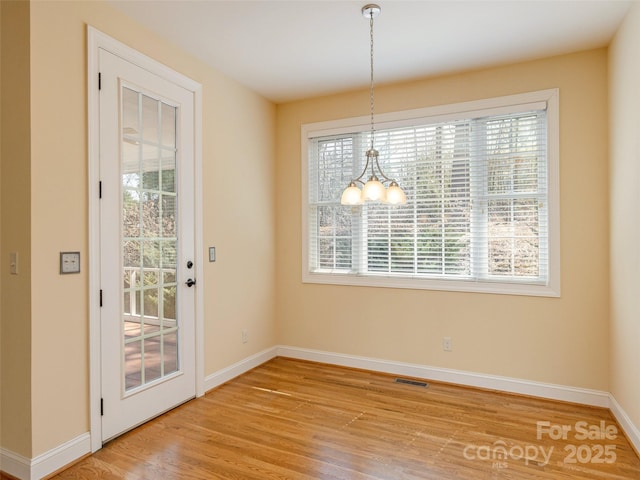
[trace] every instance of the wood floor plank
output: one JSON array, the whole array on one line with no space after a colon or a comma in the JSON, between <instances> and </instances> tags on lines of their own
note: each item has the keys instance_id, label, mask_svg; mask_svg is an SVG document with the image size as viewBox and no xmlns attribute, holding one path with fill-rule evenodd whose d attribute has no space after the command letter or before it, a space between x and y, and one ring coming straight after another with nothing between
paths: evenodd
<instances>
[{"instance_id":1,"label":"wood floor plank","mask_svg":"<svg viewBox=\"0 0 640 480\"><path fill-rule=\"evenodd\" d=\"M283 358L276 358L198 399L191 401L111 442L95 454L53 477L57 479L241 479L343 480L422 479L482 480L489 479L529 480L640 480L640 460L608 410L431 382L427 388L395 383L393 376ZM601 435L600 426L616 429L608 438L576 439L577 427L594 429L591 435ZM568 425L567 438L552 439L549 433ZM542 431L537 422L549 422Z\"/></svg>"}]
</instances>

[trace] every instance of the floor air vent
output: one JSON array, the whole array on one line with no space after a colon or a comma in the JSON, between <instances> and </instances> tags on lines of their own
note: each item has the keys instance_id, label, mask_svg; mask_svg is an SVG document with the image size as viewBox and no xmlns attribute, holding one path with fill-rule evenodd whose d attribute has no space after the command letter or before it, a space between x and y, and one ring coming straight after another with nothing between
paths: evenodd
<instances>
[{"instance_id":1,"label":"floor air vent","mask_svg":"<svg viewBox=\"0 0 640 480\"><path fill-rule=\"evenodd\" d=\"M395 378L395 383L405 384L415 386L424 387L428 387L428 384L425 382L408 379L400 378Z\"/></svg>"}]
</instances>

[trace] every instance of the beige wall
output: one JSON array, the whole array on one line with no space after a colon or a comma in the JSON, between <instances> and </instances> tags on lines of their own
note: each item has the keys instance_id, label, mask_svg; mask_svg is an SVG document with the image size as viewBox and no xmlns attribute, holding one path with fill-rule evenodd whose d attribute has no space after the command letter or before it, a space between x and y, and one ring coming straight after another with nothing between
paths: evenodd
<instances>
[{"instance_id":1,"label":"beige wall","mask_svg":"<svg viewBox=\"0 0 640 480\"><path fill-rule=\"evenodd\" d=\"M306 348L386 359L608 391L608 230L607 53L605 48L581 53L503 67L397 85L376 88L376 110L381 113L558 87L560 91L561 249L562 298L549 298L306 284L301 284L300 124L367 114L367 91L348 93L290 103L278 106L277 137L277 314L280 343ZM444 353L441 344L444 335L453 337L453 352Z\"/></svg>"},{"instance_id":2,"label":"beige wall","mask_svg":"<svg viewBox=\"0 0 640 480\"><path fill-rule=\"evenodd\" d=\"M2 6L0 3L0 303L2 303L2 289L3 277L2 273L5 267L4 258L4 252L2 249L2 170L2 89L2 11ZM0 305L0 448L2 445L2 363L2 309ZM0 470L2 469L0 464Z\"/></svg>"},{"instance_id":3,"label":"beige wall","mask_svg":"<svg viewBox=\"0 0 640 480\"><path fill-rule=\"evenodd\" d=\"M30 443L31 416L30 405L31 392L30 375L31 330L30 313L31 288L30 259L30 153L29 110L30 106L29 89L30 78L29 65L29 4L25 2L3 2L0 7L2 11L0 31L2 71L1 88L1 147L2 171L1 182L2 208L0 216L2 230L0 275L2 279L1 299L2 343L0 350L2 358L2 399L0 445L4 448L27 457L31 456ZM19 275L9 275L8 261L10 252L17 252L19 256Z\"/></svg>"},{"instance_id":4,"label":"beige wall","mask_svg":"<svg viewBox=\"0 0 640 480\"><path fill-rule=\"evenodd\" d=\"M635 3L618 32L610 48L610 83L611 179L610 183L611 223L611 297L610 328L611 332L610 351L610 391L635 424L640 428L640 385L638 381L640 364L640 300L638 293L640 285L640 190L638 186L640 175L640 4Z\"/></svg>"},{"instance_id":5,"label":"beige wall","mask_svg":"<svg viewBox=\"0 0 640 480\"><path fill-rule=\"evenodd\" d=\"M217 246L218 262L204 265L205 278L197 283L205 301L205 375L209 374L275 344L274 325L275 235L274 194L275 108L271 103L206 66L115 11L106 2L31 2L31 208L32 284L31 395L32 427L30 457L41 454L89 430L88 373L88 249L86 24L90 25L203 84L203 122L204 246ZM58 254L66 250L80 250L83 261L81 274L60 276L58 272ZM249 343L241 344L242 328L249 329ZM243 195L234 195L234 187L240 187Z\"/></svg>"}]
</instances>

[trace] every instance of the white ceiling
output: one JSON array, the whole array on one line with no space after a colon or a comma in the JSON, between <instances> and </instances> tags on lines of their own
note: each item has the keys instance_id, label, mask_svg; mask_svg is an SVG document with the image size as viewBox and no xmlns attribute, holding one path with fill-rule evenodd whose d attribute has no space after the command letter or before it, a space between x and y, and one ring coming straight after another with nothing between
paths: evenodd
<instances>
[{"instance_id":1,"label":"white ceiling","mask_svg":"<svg viewBox=\"0 0 640 480\"><path fill-rule=\"evenodd\" d=\"M369 23L360 12L367 1L339 0L266 0L256 1L234 0L110 0L115 7L213 67L273 101L280 102L366 87L369 81ZM527 60L599 47L607 45L634 0L507 0L497 1L475 0L378 0L383 12L374 22L376 84L412 79Z\"/></svg>"}]
</instances>

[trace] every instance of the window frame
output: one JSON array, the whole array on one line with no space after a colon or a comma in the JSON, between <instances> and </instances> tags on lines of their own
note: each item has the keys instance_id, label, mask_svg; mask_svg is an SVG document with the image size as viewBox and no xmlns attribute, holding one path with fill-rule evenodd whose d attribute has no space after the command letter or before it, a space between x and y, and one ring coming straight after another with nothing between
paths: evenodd
<instances>
[{"instance_id":1,"label":"window frame","mask_svg":"<svg viewBox=\"0 0 640 480\"><path fill-rule=\"evenodd\" d=\"M411 126L426 122L438 122L472 116L476 117L516 112L533 104L545 103L547 111L547 197L548 221L548 275L546 284L532 283L528 280L507 279L478 279L464 280L439 277L435 278L420 277L403 274L349 273L322 272L310 271L309 264L309 140L316 137L354 133L369 130L370 117L364 116L301 125L302 223L302 283L414 289L553 297L560 297L560 199L559 176L559 89L548 89L538 91L438 106L386 113L376 115L376 128L380 130L405 126Z\"/></svg>"}]
</instances>

